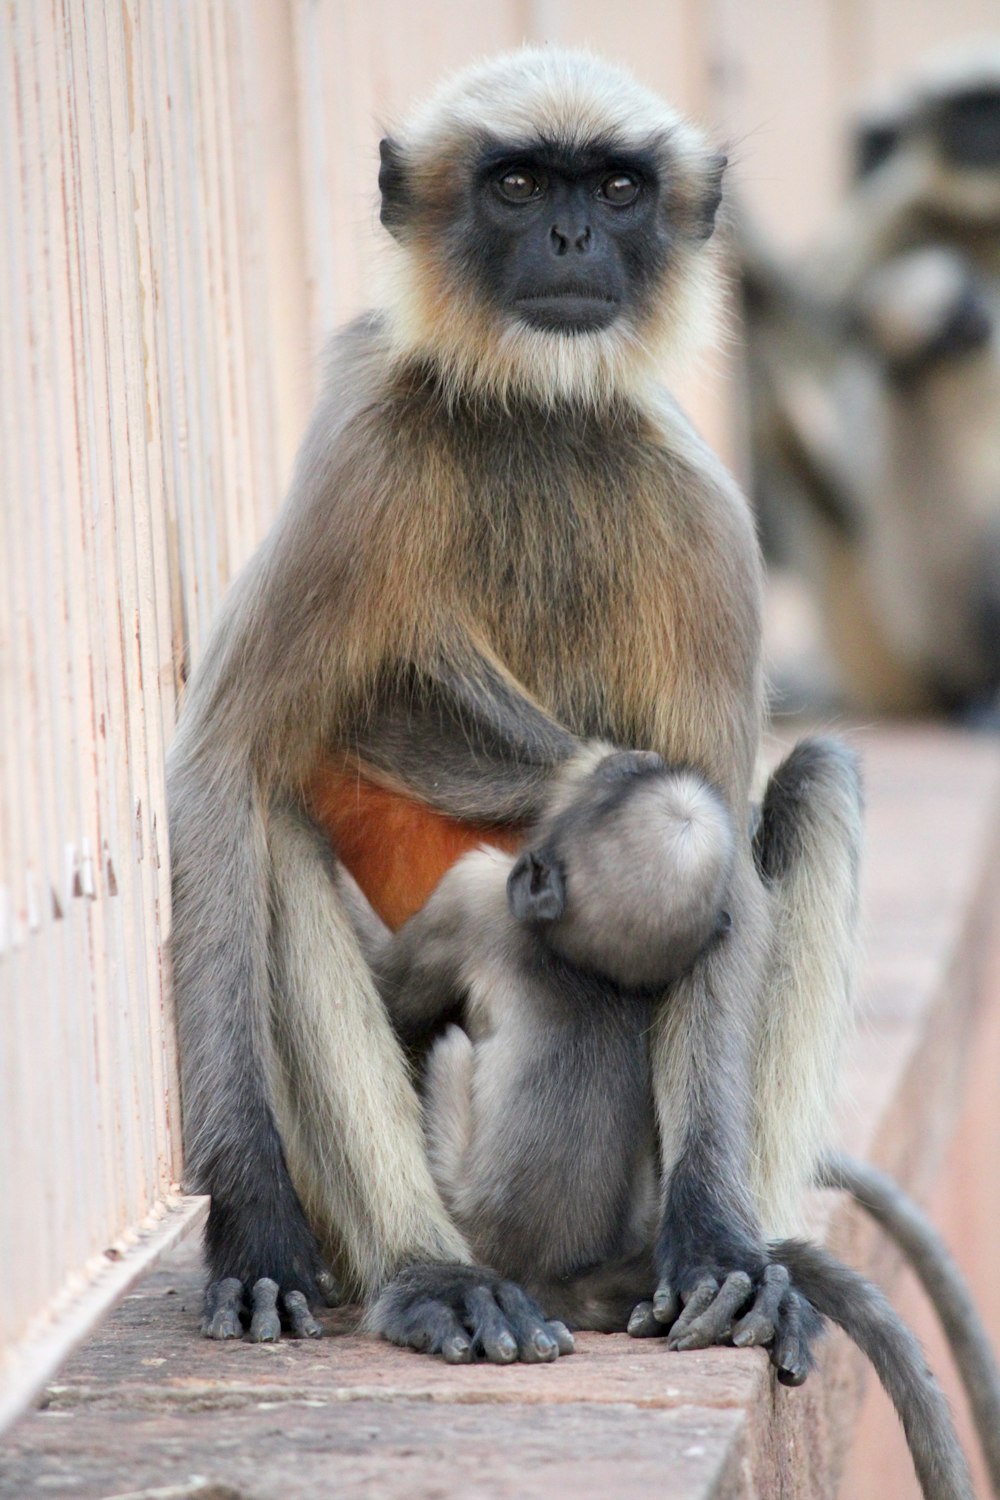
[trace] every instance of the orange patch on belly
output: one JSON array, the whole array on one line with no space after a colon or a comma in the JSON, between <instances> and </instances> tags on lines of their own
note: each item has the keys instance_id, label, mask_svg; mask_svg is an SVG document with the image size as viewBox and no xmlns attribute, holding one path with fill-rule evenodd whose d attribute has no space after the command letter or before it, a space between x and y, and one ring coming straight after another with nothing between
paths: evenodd
<instances>
[{"instance_id":1,"label":"orange patch on belly","mask_svg":"<svg viewBox=\"0 0 1000 1500\"><path fill-rule=\"evenodd\" d=\"M382 920L394 931L422 906L440 879L461 856L485 843L512 853L519 848L523 835L519 829L455 820L402 793L374 783L354 768L346 769L326 763L308 787L309 811L324 830L337 854Z\"/></svg>"}]
</instances>

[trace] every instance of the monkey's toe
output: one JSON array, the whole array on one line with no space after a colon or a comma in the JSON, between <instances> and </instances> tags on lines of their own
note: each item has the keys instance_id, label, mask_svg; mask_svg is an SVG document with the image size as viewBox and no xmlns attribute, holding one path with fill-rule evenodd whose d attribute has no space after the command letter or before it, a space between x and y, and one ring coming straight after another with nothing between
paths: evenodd
<instances>
[{"instance_id":1,"label":"monkey's toe","mask_svg":"<svg viewBox=\"0 0 1000 1500\"><path fill-rule=\"evenodd\" d=\"M652 1301L644 1301L636 1305L630 1316L627 1327L627 1332L631 1337L642 1338L666 1336L669 1331L669 1324L657 1318Z\"/></svg>"},{"instance_id":2,"label":"monkey's toe","mask_svg":"<svg viewBox=\"0 0 1000 1500\"><path fill-rule=\"evenodd\" d=\"M474 1343L488 1361L501 1364L514 1363L518 1358L518 1344L491 1291L485 1286L472 1289L467 1296L468 1313L474 1318L473 1339Z\"/></svg>"},{"instance_id":3,"label":"monkey's toe","mask_svg":"<svg viewBox=\"0 0 1000 1500\"><path fill-rule=\"evenodd\" d=\"M664 1279L660 1282L655 1291L652 1303L653 1315L660 1324L665 1325L665 1331L669 1331L669 1327L673 1325L681 1311L681 1300L674 1287L668 1280Z\"/></svg>"},{"instance_id":4,"label":"monkey's toe","mask_svg":"<svg viewBox=\"0 0 1000 1500\"><path fill-rule=\"evenodd\" d=\"M329 1269L322 1268L316 1276L316 1284L324 1304L329 1307L335 1307L340 1306L343 1300L343 1292L336 1278Z\"/></svg>"},{"instance_id":5,"label":"monkey's toe","mask_svg":"<svg viewBox=\"0 0 1000 1500\"><path fill-rule=\"evenodd\" d=\"M298 1288L283 1292L279 1282L269 1277L258 1278L247 1293L244 1283L237 1277L227 1277L208 1285L205 1292L201 1328L206 1337L219 1340L241 1338L245 1332L249 1342L266 1343L278 1341L284 1331L295 1337L317 1338L322 1336L322 1327L312 1315L305 1295Z\"/></svg>"},{"instance_id":6,"label":"monkey's toe","mask_svg":"<svg viewBox=\"0 0 1000 1500\"><path fill-rule=\"evenodd\" d=\"M223 1340L242 1337L243 1329L241 1315L244 1303L242 1282L236 1278L224 1278L207 1286L205 1291L201 1327L202 1334L210 1339Z\"/></svg>"},{"instance_id":7,"label":"monkey's toe","mask_svg":"<svg viewBox=\"0 0 1000 1500\"><path fill-rule=\"evenodd\" d=\"M497 1289L497 1300L517 1342L519 1360L527 1363L550 1362L558 1358L561 1351L559 1339L554 1335L539 1305L513 1282L502 1282Z\"/></svg>"},{"instance_id":8,"label":"monkey's toe","mask_svg":"<svg viewBox=\"0 0 1000 1500\"><path fill-rule=\"evenodd\" d=\"M248 1337L251 1342L275 1342L281 1337L281 1322L277 1307L279 1288L277 1283L269 1278L261 1278L254 1284L251 1295L252 1313Z\"/></svg>"},{"instance_id":9,"label":"monkey's toe","mask_svg":"<svg viewBox=\"0 0 1000 1500\"><path fill-rule=\"evenodd\" d=\"M822 1332L822 1320L808 1301L794 1289L790 1289L782 1300L775 1337L770 1350L771 1363L775 1366L778 1381L784 1385L793 1387L803 1384L814 1365L813 1344Z\"/></svg>"},{"instance_id":10,"label":"monkey's toe","mask_svg":"<svg viewBox=\"0 0 1000 1500\"><path fill-rule=\"evenodd\" d=\"M318 1338L322 1336L322 1327L313 1316L303 1293L294 1290L285 1294L283 1301L285 1315L287 1319L290 1331L294 1336L304 1338Z\"/></svg>"},{"instance_id":11,"label":"monkey's toe","mask_svg":"<svg viewBox=\"0 0 1000 1500\"><path fill-rule=\"evenodd\" d=\"M771 1345L781 1322L781 1307L788 1294L790 1282L786 1267L779 1265L770 1265L765 1270L760 1287L751 1307L733 1328L732 1342L738 1347Z\"/></svg>"},{"instance_id":12,"label":"monkey's toe","mask_svg":"<svg viewBox=\"0 0 1000 1500\"><path fill-rule=\"evenodd\" d=\"M564 1355L575 1352L575 1338L564 1322L557 1320L550 1320L547 1325L548 1331L556 1341L559 1354Z\"/></svg>"}]
</instances>

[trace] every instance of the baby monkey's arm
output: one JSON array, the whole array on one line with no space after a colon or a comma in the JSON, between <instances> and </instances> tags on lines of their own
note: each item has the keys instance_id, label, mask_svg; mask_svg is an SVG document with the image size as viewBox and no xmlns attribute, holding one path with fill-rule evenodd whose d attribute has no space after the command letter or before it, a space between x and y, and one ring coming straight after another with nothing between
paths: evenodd
<instances>
[{"instance_id":1,"label":"baby monkey's arm","mask_svg":"<svg viewBox=\"0 0 1000 1500\"><path fill-rule=\"evenodd\" d=\"M401 1040L409 1046L419 1045L446 1019L456 1017L468 986L466 977L471 954L476 951L476 933L483 931L499 901L506 912L506 878L512 859L499 851L485 848L464 856L446 873L423 907L394 934L378 918L354 880L342 869L338 876L357 937Z\"/></svg>"}]
</instances>

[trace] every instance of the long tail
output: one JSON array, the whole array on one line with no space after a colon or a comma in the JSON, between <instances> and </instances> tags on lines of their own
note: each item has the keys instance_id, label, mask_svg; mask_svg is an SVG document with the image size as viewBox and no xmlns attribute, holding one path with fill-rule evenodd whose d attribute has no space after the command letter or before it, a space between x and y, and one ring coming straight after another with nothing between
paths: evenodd
<instances>
[{"instance_id":1,"label":"long tail","mask_svg":"<svg viewBox=\"0 0 1000 1500\"><path fill-rule=\"evenodd\" d=\"M986 1330L968 1287L944 1240L917 1205L891 1178L871 1166L843 1155L829 1156L821 1161L816 1177L817 1185L846 1190L863 1207L898 1245L920 1281L942 1325L967 1395L995 1495L1000 1497L1000 1372Z\"/></svg>"},{"instance_id":2,"label":"long tail","mask_svg":"<svg viewBox=\"0 0 1000 1500\"><path fill-rule=\"evenodd\" d=\"M794 1283L820 1313L842 1328L869 1359L900 1417L925 1500L973 1500L974 1493L970 1473L956 1433L947 1400L928 1366L920 1343L875 1286L820 1247L801 1241L788 1239L772 1246L773 1257L788 1268Z\"/></svg>"}]
</instances>

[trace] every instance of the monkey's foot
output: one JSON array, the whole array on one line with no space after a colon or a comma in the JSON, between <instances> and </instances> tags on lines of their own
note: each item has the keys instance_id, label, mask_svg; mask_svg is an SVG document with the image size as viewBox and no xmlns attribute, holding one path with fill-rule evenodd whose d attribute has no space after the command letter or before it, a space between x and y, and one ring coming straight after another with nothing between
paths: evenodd
<instances>
[{"instance_id":1,"label":"monkey's foot","mask_svg":"<svg viewBox=\"0 0 1000 1500\"><path fill-rule=\"evenodd\" d=\"M811 1305L792 1285L785 1266L769 1263L756 1280L743 1271L705 1272L679 1294L666 1278L660 1282L652 1300L638 1304L629 1319L628 1332L634 1337L666 1336L669 1349L689 1350L730 1343L738 1347L767 1346L780 1383L791 1386L802 1384L813 1365L812 1344L821 1330L821 1320Z\"/></svg>"},{"instance_id":2,"label":"monkey's foot","mask_svg":"<svg viewBox=\"0 0 1000 1500\"><path fill-rule=\"evenodd\" d=\"M547 1320L538 1304L518 1286L488 1269L457 1264L416 1264L403 1269L381 1295L368 1317L368 1326L390 1342L430 1354L440 1354L448 1363L468 1363L480 1358L497 1364L547 1362L574 1351L574 1340L563 1322Z\"/></svg>"},{"instance_id":3,"label":"monkey's foot","mask_svg":"<svg viewBox=\"0 0 1000 1500\"><path fill-rule=\"evenodd\" d=\"M206 1287L200 1331L207 1337L220 1340L242 1337L245 1330L251 1342L270 1342L279 1339L283 1330L296 1337L321 1338L322 1328L312 1315L302 1290L293 1289L283 1292L277 1282L266 1277L257 1280L245 1296L244 1282L231 1276L214 1282ZM320 1286L328 1296L334 1284L330 1277L328 1287Z\"/></svg>"}]
</instances>

